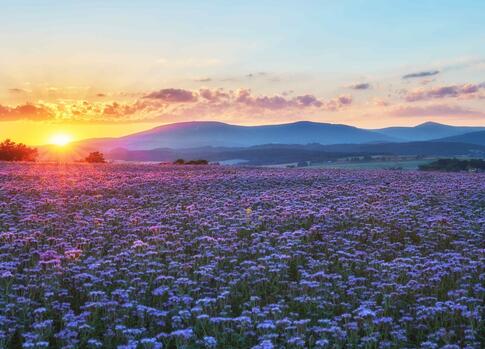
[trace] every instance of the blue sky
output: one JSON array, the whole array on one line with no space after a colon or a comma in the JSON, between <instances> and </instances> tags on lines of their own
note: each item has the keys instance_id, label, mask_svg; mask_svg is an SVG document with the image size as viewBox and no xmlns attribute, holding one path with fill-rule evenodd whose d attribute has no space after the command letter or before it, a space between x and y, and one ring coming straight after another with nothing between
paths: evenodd
<instances>
[{"instance_id":1,"label":"blue sky","mask_svg":"<svg viewBox=\"0 0 485 349\"><path fill-rule=\"evenodd\" d=\"M82 123L107 122L119 128L120 123L163 123L193 119L214 119L241 124L274 123L303 119L347 123L368 127L392 124L415 124L429 119L456 124L484 124L484 113L485 49L484 1L176 1L0 1L2 30L0 34L0 105L5 110L0 118L9 127L20 122L41 122L31 116L12 111L27 103L49 110L49 123L79 123L77 118L58 105L70 100L86 101L102 111L111 103L125 103L127 110L138 110L133 103L149 103L143 97L153 91L193 91L197 103L188 107L178 103L168 110L151 105L137 115L120 115L116 120L89 114ZM201 89L236 91L226 102L232 107L200 105ZM299 108L296 97L312 95L320 102L312 104L313 109ZM235 105L240 90L251 90L250 108ZM402 79L403 75L436 70L440 73L420 79ZM351 97L352 102L339 106L338 97ZM408 95L420 92L424 97L411 101ZM366 83L370 88L357 90L349 87ZM452 93L441 94L439 88L452 87ZM265 109L265 101L270 103L272 110ZM279 104L275 97L287 99Z\"/></svg>"}]
</instances>

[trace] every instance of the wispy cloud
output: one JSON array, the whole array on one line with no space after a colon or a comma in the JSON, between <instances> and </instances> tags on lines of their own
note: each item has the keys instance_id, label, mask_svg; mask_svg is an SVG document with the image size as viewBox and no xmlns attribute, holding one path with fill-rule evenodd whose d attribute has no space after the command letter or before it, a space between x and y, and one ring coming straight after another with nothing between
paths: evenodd
<instances>
[{"instance_id":1,"label":"wispy cloud","mask_svg":"<svg viewBox=\"0 0 485 349\"><path fill-rule=\"evenodd\" d=\"M415 73L405 74L407 75L402 76L402 79L406 79L419 78L427 77L437 75L441 72L438 70L431 70L429 71L423 71Z\"/></svg>"},{"instance_id":2,"label":"wispy cloud","mask_svg":"<svg viewBox=\"0 0 485 349\"><path fill-rule=\"evenodd\" d=\"M406 105L402 105L396 106L387 111L387 115L393 116L404 117L432 117L455 116L464 116L485 117L485 115L481 112L465 108L457 105L437 104L422 106Z\"/></svg>"},{"instance_id":3,"label":"wispy cloud","mask_svg":"<svg viewBox=\"0 0 485 349\"><path fill-rule=\"evenodd\" d=\"M9 91L8 92L12 94L23 94L28 92L30 92L24 89L18 88L11 88L7 90Z\"/></svg>"},{"instance_id":4,"label":"wispy cloud","mask_svg":"<svg viewBox=\"0 0 485 349\"><path fill-rule=\"evenodd\" d=\"M212 78L206 77L202 78L195 78L194 81L197 82L211 82L212 80Z\"/></svg>"},{"instance_id":5,"label":"wispy cloud","mask_svg":"<svg viewBox=\"0 0 485 349\"><path fill-rule=\"evenodd\" d=\"M371 88L371 85L368 83L355 83L357 84L352 84L347 87L354 90L366 90Z\"/></svg>"},{"instance_id":6,"label":"wispy cloud","mask_svg":"<svg viewBox=\"0 0 485 349\"><path fill-rule=\"evenodd\" d=\"M442 86L426 88L421 88L413 90L407 93L405 97L406 101L412 102L424 100L437 99L447 98L452 97L456 98L463 97L477 97L476 95L480 90L485 88L485 83L480 84L470 84L454 85Z\"/></svg>"}]
</instances>

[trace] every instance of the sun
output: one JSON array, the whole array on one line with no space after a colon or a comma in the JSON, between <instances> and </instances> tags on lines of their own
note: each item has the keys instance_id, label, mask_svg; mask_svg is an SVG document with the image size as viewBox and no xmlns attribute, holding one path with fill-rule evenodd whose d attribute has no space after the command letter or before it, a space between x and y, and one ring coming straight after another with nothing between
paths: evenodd
<instances>
[{"instance_id":1,"label":"sun","mask_svg":"<svg viewBox=\"0 0 485 349\"><path fill-rule=\"evenodd\" d=\"M66 134L54 134L50 139L50 143L61 147L65 146L71 142L72 138L70 135Z\"/></svg>"}]
</instances>

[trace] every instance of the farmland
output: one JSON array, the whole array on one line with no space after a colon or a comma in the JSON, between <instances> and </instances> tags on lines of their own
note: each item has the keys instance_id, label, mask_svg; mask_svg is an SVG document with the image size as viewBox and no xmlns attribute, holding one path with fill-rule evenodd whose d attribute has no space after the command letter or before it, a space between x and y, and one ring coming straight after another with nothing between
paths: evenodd
<instances>
[{"instance_id":1,"label":"farmland","mask_svg":"<svg viewBox=\"0 0 485 349\"><path fill-rule=\"evenodd\" d=\"M425 348L479 348L484 346L484 288L485 174L320 169L235 168L218 166L0 164L0 348Z\"/></svg>"}]
</instances>

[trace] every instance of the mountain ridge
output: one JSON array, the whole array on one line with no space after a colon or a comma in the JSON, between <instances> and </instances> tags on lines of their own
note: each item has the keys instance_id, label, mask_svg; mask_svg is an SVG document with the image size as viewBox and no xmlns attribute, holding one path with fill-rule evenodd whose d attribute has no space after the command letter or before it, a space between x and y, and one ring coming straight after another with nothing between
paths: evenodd
<instances>
[{"instance_id":1,"label":"mountain ridge","mask_svg":"<svg viewBox=\"0 0 485 349\"><path fill-rule=\"evenodd\" d=\"M399 139L402 141L425 141L455 136L471 132L481 131L485 131L485 127L477 126L453 126L430 121L409 127L403 126L396 126L378 129L373 130L385 135Z\"/></svg>"},{"instance_id":2,"label":"mountain ridge","mask_svg":"<svg viewBox=\"0 0 485 349\"><path fill-rule=\"evenodd\" d=\"M433 141L451 142L466 143L472 144L481 145L485 146L485 129L484 131L480 131L472 132L454 136L442 138Z\"/></svg>"},{"instance_id":3,"label":"mountain ridge","mask_svg":"<svg viewBox=\"0 0 485 349\"><path fill-rule=\"evenodd\" d=\"M282 144L304 144L309 143L332 144L347 142L356 143L385 142L396 141L396 139L373 131L342 124L321 123L306 121L291 123L271 125L249 126L233 125L220 122L207 121L196 121L192 122L177 123L160 126L144 131L114 139L102 139L92 140L88 139L76 143L86 145L90 143L105 151L119 147L135 150L146 150L167 147L177 149L196 147L213 146L244 147L261 144L273 143Z\"/></svg>"}]
</instances>

